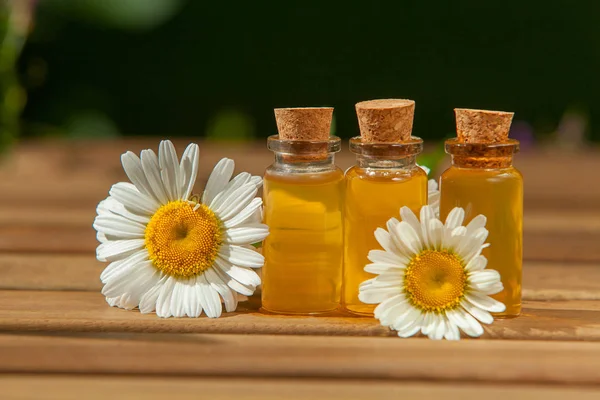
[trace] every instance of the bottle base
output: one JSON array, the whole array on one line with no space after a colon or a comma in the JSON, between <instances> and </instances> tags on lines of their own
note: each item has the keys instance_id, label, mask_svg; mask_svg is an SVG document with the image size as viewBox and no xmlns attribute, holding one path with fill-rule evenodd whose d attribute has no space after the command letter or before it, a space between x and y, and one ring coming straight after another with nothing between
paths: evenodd
<instances>
[{"instance_id":1,"label":"bottle base","mask_svg":"<svg viewBox=\"0 0 600 400\"><path fill-rule=\"evenodd\" d=\"M339 311L337 307L332 309L325 310L309 311L298 311L278 310L274 310L262 307L258 311L264 314L282 315L295 316L326 316L334 314Z\"/></svg>"}]
</instances>

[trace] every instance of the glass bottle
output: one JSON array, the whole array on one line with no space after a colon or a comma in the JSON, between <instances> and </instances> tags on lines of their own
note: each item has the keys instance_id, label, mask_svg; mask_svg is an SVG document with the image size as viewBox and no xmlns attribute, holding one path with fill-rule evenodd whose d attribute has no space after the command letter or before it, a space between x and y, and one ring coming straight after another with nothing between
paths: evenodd
<instances>
[{"instance_id":1,"label":"glass bottle","mask_svg":"<svg viewBox=\"0 0 600 400\"><path fill-rule=\"evenodd\" d=\"M370 250L381 248L374 235L376 228L386 228L386 222L393 217L398 217L400 208L406 206L418 215L421 207L427 203L427 176L424 170L416 165L416 157L423 149L423 139L411 136L414 102L406 100L376 100L356 104L361 128L361 136L350 140L350 150L357 156L357 164L346 171L345 177L346 185L344 227L345 234L342 303L344 310L357 315L372 315L375 306L362 303L358 298L359 286L362 282L376 276L364 271L364 267L370 262L367 257ZM387 126L396 130L385 130Z\"/></svg>"},{"instance_id":2,"label":"glass bottle","mask_svg":"<svg viewBox=\"0 0 600 400\"><path fill-rule=\"evenodd\" d=\"M456 109L459 138L446 140L445 151L452 156L452 166L443 173L440 180L441 199L440 214L443 220L454 207L462 207L465 211L465 224L480 213L486 216L489 233L487 241L491 245L481 253L488 259L487 268L500 272L504 290L492 297L505 304L506 308L504 312L496 314L496 317L517 317L521 311L522 264L523 185L523 176L512 164L513 155L519 150L519 142L508 138L508 132L513 113ZM460 117L469 119L468 124L458 122Z\"/></svg>"},{"instance_id":3,"label":"glass bottle","mask_svg":"<svg viewBox=\"0 0 600 400\"><path fill-rule=\"evenodd\" d=\"M323 140L286 140L274 135L268 138L268 148L275 153L275 161L266 171L264 179L264 220L271 231L263 246L265 265L263 269L262 306L266 312L289 314L315 314L331 312L339 308L343 250L343 173L334 163L334 154L340 150L341 140L334 136L329 137L327 127L327 138Z\"/></svg>"}]
</instances>

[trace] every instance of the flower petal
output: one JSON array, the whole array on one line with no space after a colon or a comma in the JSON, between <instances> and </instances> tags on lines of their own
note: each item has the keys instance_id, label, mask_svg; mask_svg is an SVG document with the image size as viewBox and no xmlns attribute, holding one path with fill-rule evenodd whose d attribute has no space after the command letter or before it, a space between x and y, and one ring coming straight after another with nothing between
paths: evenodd
<instances>
[{"instance_id":1,"label":"flower petal","mask_svg":"<svg viewBox=\"0 0 600 400\"><path fill-rule=\"evenodd\" d=\"M154 199L139 192L137 188L132 184L124 182L120 182L113 185L109 192L110 196L114 198L121 203L128 209L137 214L149 216L153 214L161 205Z\"/></svg>"},{"instance_id":2,"label":"flower petal","mask_svg":"<svg viewBox=\"0 0 600 400\"><path fill-rule=\"evenodd\" d=\"M224 233L225 241L230 244L237 245L251 244L263 241L269 234L269 229L267 225L263 224L257 224L255 225L247 225L240 227L227 229Z\"/></svg>"},{"instance_id":3,"label":"flower petal","mask_svg":"<svg viewBox=\"0 0 600 400\"><path fill-rule=\"evenodd\" d=\"M199 275L197 278L196 291L201 304L208 318L216 318L220 316L222 312L222 306L220 298L217 291L213 289L204 276L205 275Z\"/></svg>"},{"instance_id":4,"label":"flower petal","mask_svg":"<svg viewBox=\"0 0 600 400\"><path fill-rule=\"evenodd\" d=\"M225 197L223 197L221 203L215 206L216 199L211 203L210 207L221 220L228 220L240 212L249 205L252 200L256 195L258 190L255 185L249 183L244 185L243 185L230 193Z\"/></svg>"},{"instance_id":5,"label":"flower petal","mask_svg":"<svg viewBox=\"0 0 600 400\"><path fill-rule=\"evenodd\" d=\"M114 214L107 215L99 215L94 219L93 228L108 235L113 236L119 239L131 239L144 238L145 230L145 225L135 222Z\"/></svg>"},{"instance_id":6,"label":"flower petal","mask_svg":"<svg viewBox=\"0 0 600 400\"><path fill-rule=\"evenodd\" d=\"M199 160L199 148L197 144L192 143L187 146L180 163L180 176L181 182L180 191L180 198L184 200L189 199L192 194L197 177Z\"/></svg>"},{"instance_id":7,"label":"flower petal","mask_svg":"<svg viewBox=\"0 0 600 400\"><path fill-rule=\"evenodd\" d=\"M251 268L261 268L264 264L264 256L256 251L251 249L235 245L223 245L219 252L219 257L227 261L231 264Z\"/></svg>"},{"instance_id":8,"label":"flower petal","mask_svg":"<svg viewBox=\"0 0 600 400\"><path fill-rule=\"evenodd\" d=\"M144 239L131 239L129 240L119 240L106 242L99 245L96 250L96 254L99 261L105 261L112 262L126 257L143 248L145 243Z\"/></svg>"},{"instance_id":9,"label":"flower petal","mask_svg":"<svg viewBox=\"0 0 600 400\"><path fill-rule=\"evenodd\" d=\"M475 293L467 293L465 297L470 303L479 308L489 312L502 312L506 310L506 306L502 303L488 296Z\"/></svg>"},{"instance_id":10,"label":"flower petal","mask_svg":"<svg viewBox=\"0 0 600 400\"><path fill-rule=\"evenodd\" d=\"M158 204L159 200L155 196L151 186L146 176L142 166L140 158L135 153L128 151L121 156L122 165L126 174L137 190L146 197L151 198L153 202Z\"/></svg>"},{"instance_id":11,"label":"flower petal","mask_svg":"<svg viewBox=\"0 0 600 400\"><path fill-rule=\"evenodd\" d=\"M466 311L474 317L481 322L486 324L490 324L493 322L493 318L490 313L477 307L468 301L463 299L460 304Z\"/></svg>"},{"instance_id":12,"label":"flower petal","mask_svg":"<svg viewBox=\"0 0 600 400\"><path fill-rule=\"evenodd\" d=\"M152 191L160 204L166 204L169 199L165 190L165 188L161 178L159 162L155 153L149 149L141 151L141 162L144 173L150 185Z\"/></svg>"},{"instance_id":13,"label":"flower petal","mask_svg":"<svg viewBox=\"0 0 600 400\"><path fill-rule=\"evenodd\" d=\"M217 258L215 261L216 267L221 268L219 269L230 277L247 286L252 286L256 287L261 284L261 280L256 272L249 268L244 268L233 265L221 259Z\"/></svg>"},{"instance_id":14,"label":"flower petal","mask_svg":"<svg viewBox=\"0 0 600 400\"><path fill-rule=\"evenodd\" d=\"M205 277L212 287L219 293L223 300L227 312L232 312L236 310L238 302L237 297L234 293L228 286L212 268L208 268L204 273Z\"/></svg>"},{"instance_id":15,"label":"flower petal","mask_svg":"<svg viewBox=\"0 0 600 400\"><path fill-rule=\"evenodd\" d=\"M175 148L172 142L168 140L164 140L160 142L158 159L159 163L161 177L168 199L172 201L175 200L180 199L180 167Z\"/></svg>"},{"instance_id":16,"label":"flower petal","mask_svg":"<svg viewBox=\"0 0 600 400\"><path fill-rule=\"evenodd\" d=\"M486 268L487 264L487 259L485 256L479 255L480 256L473 257L467 264L465 268L467 272L472 274L473 273L484 270Z\"/></svg>"},{"instance_id":17,"label":"flower petal","mask_svg":"<svg viewBox=\"0 0 600 400\"><path fill-rule=\"evenodd\" d=\"M202 198L202 204L210 205L217 194L223 190L231 178L235 167L234 161L227 158L223 158L215 166L207 182Z\"/></svg>"},{"instance_id":18,"label":"flower petal","mask_svg":"<svg viewBox=\"0 0 600 400\"><path fill-rule=\"evenodd\" d=\"M414 230L419 236L421 239L421 232L420 223L418 219L411 209L405 206L400 209L400 213L402 221L403 221L411 225L411 226Z\"/></svg>"},{"instance_id":19,"label":"flower petal","mask_svg":"<svg viewBox=\"0 0 600 400\"><path fill-rule=\"evenodd\" d=\"M446 219L445 226L448 229L452 230L460 226L462 226L463 220L464 222L465 213L463 209L459 207L456 207L449 213Z\"/></svg>"},{"instance_id":20,"label":"flower petal","mask_svg":"<svg viewBox=\"0 0 600 400\"><path fill-rule=\"evenodd\" d=\"M247 222L251 222L250 219L254 216L257 211L261 209L262 203L262 198L254 198L245 208L238 213L234 215L230 218L226 220L222 220L225 228L231 228L236 227ZM263 222L261 217L259 222Z\"/></svg>"},{"instance_id":21,"label":"flower petal","mask_svg":"<svg viewBox=\"0 0 600 400\"><path fill-rule=\"evenodd\" d=\"M368 254L368 258L371 262L375 263L392 264L398 265L400 267L405 267L406 265L400 257L393 253L381 250L370 250ZM405 258L407 261L409 259Z\"/></svg>"}]
</instances>

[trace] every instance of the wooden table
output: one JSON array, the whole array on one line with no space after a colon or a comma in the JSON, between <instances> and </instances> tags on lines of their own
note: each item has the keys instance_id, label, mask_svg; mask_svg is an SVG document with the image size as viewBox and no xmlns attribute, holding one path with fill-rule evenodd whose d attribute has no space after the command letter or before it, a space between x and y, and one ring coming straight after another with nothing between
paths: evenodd
<instances>
[{"instance_id":1,"label":"wooden table","mask_svg":"<svg viewBox=\"0 0 600 400\"><path fill-rule=\"evenodd\" d=\"M118 161L121 152L157 146L157 140L107 142L35 142L22 144L0 168L0 399L46 398L91 399L120 395L127 398L162 399L166 396L250 399L326 399L398 398L402 396L444 396L452 400L483 396L494 399L559 399L576 396L580 399L600 399L600 197L600 150L577 151L539 150L518 154L517 165L525 175L525 225L524 310L521 318L495 321L480 339L438 343L421 338L401 340L369 318L268 316L258 313L259 300L254 298L220 319L164 319L109 307L99 292L102 264L95 260L95 234L91 226L97 202L106 196L110 185L125 178ZM198 192L215 162L224 156L236 159L239 169L260 175L272 158L262 144L202 144ZM337 159L342 169L352 164L353 156L344 151ZM181 152L187 141L175 143Z\"/></svg>"}]
</instances>

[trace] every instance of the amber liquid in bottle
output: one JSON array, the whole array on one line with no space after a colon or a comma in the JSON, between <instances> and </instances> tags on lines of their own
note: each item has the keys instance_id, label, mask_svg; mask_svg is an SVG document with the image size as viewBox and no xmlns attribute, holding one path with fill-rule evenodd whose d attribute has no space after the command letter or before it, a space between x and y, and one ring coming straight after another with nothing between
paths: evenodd
<instances>
[{"instance_id":1,"label":"amber liquid in bottle","mask_svg":"<svg viewBox=\"0 0 600 400\"><path fill-rule=\"evenodd\" d=\"M481 253L488 259L487 268L500 272L504 290L492 297L506 305L506 310L495 317L517 317L521 311L522 265L523 179L521 173L511 165L512 152L517 150L518 142L512 141L508 144L502 144L506 149L502 157L494 157L471 159L467 156L453 157L453 165L442 174L440 182L441 196L440 214L443 220L454 207L462 207L465 211L465 224L480 213L487 217L486 228L490 231L487 241L491 245ZM464 151L465 145L460 145L454 140L448 140L446 150L451 154L456 152L469 153ZM491 151L497 153L499 145L488 145ZM477 145L482 149L486 145Z\"/></svg>"},{"instance_id":2,"label":"amber liquid in bottle","mask_svg":"<svg viewBox=\"0 0 600 400\"><path fill-rule=\"evenodd\" d=\"M344 309L353 314L371 316L376 305L364 304L358 299L359 283L376 276L364 271L364 266L370 263L367 257L370 250L381 249L373 233L378 228L386 228L386 222L393 217L398 217L400 208L406 206L418 215L421 207L427 203L427 174L415 164L415 155L422 149L422 141L417 138L411 144L384 144L374 145L360 144L360 139L355 138L351 144L352 151L362 153L358 157L358 165L350 168L346 173L344 268L343 277L342 304ZM386 156L369 156L370 151L380 154L383 146L389 146Z\"/></svg>"},{"instance_id":3,"label":"amber liquid in bottle","mask_svg":"<svg viewBox=\"0 0 600 400\"><path fill-rule=\"evenodd\" d=\"M264 220L271 232L262 246L266 262L263 271L262 306L265 311L286 314L316 314L334 311L339 307L340 297L343 250L343 205L344 185L343 172L333 164L333 156L331 152L327 160L316 162L295 162L281 158L267 170L264 179ZM270 148L276 152L276 142L272 142ZM339 148L338 140L331 146Z\"/></svg>"}]
</instances>

